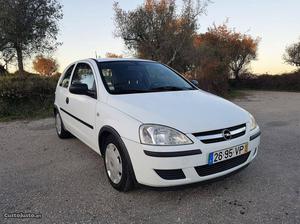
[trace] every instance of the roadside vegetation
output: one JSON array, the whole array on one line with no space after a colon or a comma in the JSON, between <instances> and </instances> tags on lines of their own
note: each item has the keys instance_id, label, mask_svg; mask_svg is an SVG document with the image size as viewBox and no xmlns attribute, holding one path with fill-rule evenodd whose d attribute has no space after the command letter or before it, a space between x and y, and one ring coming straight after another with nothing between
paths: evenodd
<instances>
[{"instance_id":1,"label":"roadside vegetation","mask_svg":"<svg viewBox=\"0 0 300 224\"><path fill-rule=\"evenodd\" d=\"M243 89L262 90L283 91L289 91L300 92L300 70L292 73L289 73L277 75L272 75L264 74L260 75L244 74L243 78L237 82L236 80L230 80L230 84L231 88L240 90Z\"/></svg>"},{"instance_id":2,"label":"roadside vegetation","mask_svg":"<svg viewBox=\"0 0 300 224\"><path fill-rule=\"evenodd\" d=\"M53 114L53 109L54 95L55 89L59 75L55 75L50 77L42 76L34 74L25 73L26 79L21 78L17 75L13 74L0 77L0 121L4 121L22 118L22 119L47 117Z\"/></svg>"}]
</instances>

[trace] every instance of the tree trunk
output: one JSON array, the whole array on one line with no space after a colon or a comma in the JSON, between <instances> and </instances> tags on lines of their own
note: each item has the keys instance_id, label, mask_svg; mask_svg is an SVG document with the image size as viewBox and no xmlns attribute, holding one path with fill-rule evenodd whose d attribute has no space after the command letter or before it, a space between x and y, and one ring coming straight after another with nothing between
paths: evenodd
<instances>
[{"instance_id":1,"label":"tree trunk","mask_svg":"<svg viewBox=\"0 0 300 224\"><path fill-rule=\"evenodd\" d=\"M18 66L19 72L19 76L20 78L24 78L24 73L23 60L23 56L22 51L20 47L16 47L17 56Z\"/></svg>"},{"instance_id":2,"label":"tree trunk","mask_svg":"<svg viewBox=\"0 0 300 224\"><path fill-rule=\"evenodd\" d=\"M236 81L240 81L239 72L239 70L235 71L234 70L235 79Z\"/></svg>"}]
</instances>

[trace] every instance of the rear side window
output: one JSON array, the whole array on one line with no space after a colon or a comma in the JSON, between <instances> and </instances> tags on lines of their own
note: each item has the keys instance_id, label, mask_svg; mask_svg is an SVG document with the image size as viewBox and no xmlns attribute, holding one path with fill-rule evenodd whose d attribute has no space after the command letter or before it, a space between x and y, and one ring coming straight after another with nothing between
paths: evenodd
<instances>
[{"instance_id":1,"label":"rear side window","mask_svg":"<svg viewBox=\"0 0 300 224\"><path fill-rule=\"evenodd\" d=\"M74 67L74 65L73 65L69 67L65 73L63 78L59 85L65 88L67 88L69 85L70 78Z\"/></svg>"}]
</instances>

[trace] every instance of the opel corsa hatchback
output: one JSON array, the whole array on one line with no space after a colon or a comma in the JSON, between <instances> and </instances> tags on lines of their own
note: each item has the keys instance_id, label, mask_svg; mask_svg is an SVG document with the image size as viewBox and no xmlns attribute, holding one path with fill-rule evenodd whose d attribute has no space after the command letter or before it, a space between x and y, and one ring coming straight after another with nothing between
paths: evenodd
<instances>
[{"instance_id":1,"label":"opel corsa hatchback","mask_svg":"<svg viewBox=\"0 0 300 224\"><path fill-rule=\"evenodd\" d=\"M135 183L158 187L188 184L214 178L231 173L249 164L256 156L260 140L260 130L253 117L249 112L226 100L201 90L196 86L194 82L190 82L169 67L153 61L133 59L89 59L76 62L68 66L60 78L55 93L55 105L54 109L57 133L60 138L67 138L71 133L95 151L104 157L105 170L111 184L114 188L124 191L131 189Z\"/></svg>"}]
</instances>

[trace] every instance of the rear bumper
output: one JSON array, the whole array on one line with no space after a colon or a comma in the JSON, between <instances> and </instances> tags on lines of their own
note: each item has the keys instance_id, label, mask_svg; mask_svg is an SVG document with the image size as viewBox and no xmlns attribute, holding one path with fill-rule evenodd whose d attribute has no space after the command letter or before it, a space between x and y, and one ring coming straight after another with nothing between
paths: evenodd
<instances>
[{"instance_id":1,"label":"rear bumper","mask_svg":"<svg viewBox=\"0 0 300 224\"><path fill-rule=\"evenodd\" d=\"M156 187L163 187L181 185L204 181L226 175L239 169L251 162L256 157L260 141L259 128L239 138L223 142L211 144L204 144L194 138L194 144L181 146L153 146L145 145L123 138L123 140L127 148L132 164L137 182L141 184ZM225 163L221 162L214 165L208 166L208 156L210 152L231 147L237 145L245 143L247 141L249 145L249 152L243 156L239 156L229 160L225 161ZM193 138L193 136L188 137Z\"/></svg>"}]
</instances>

